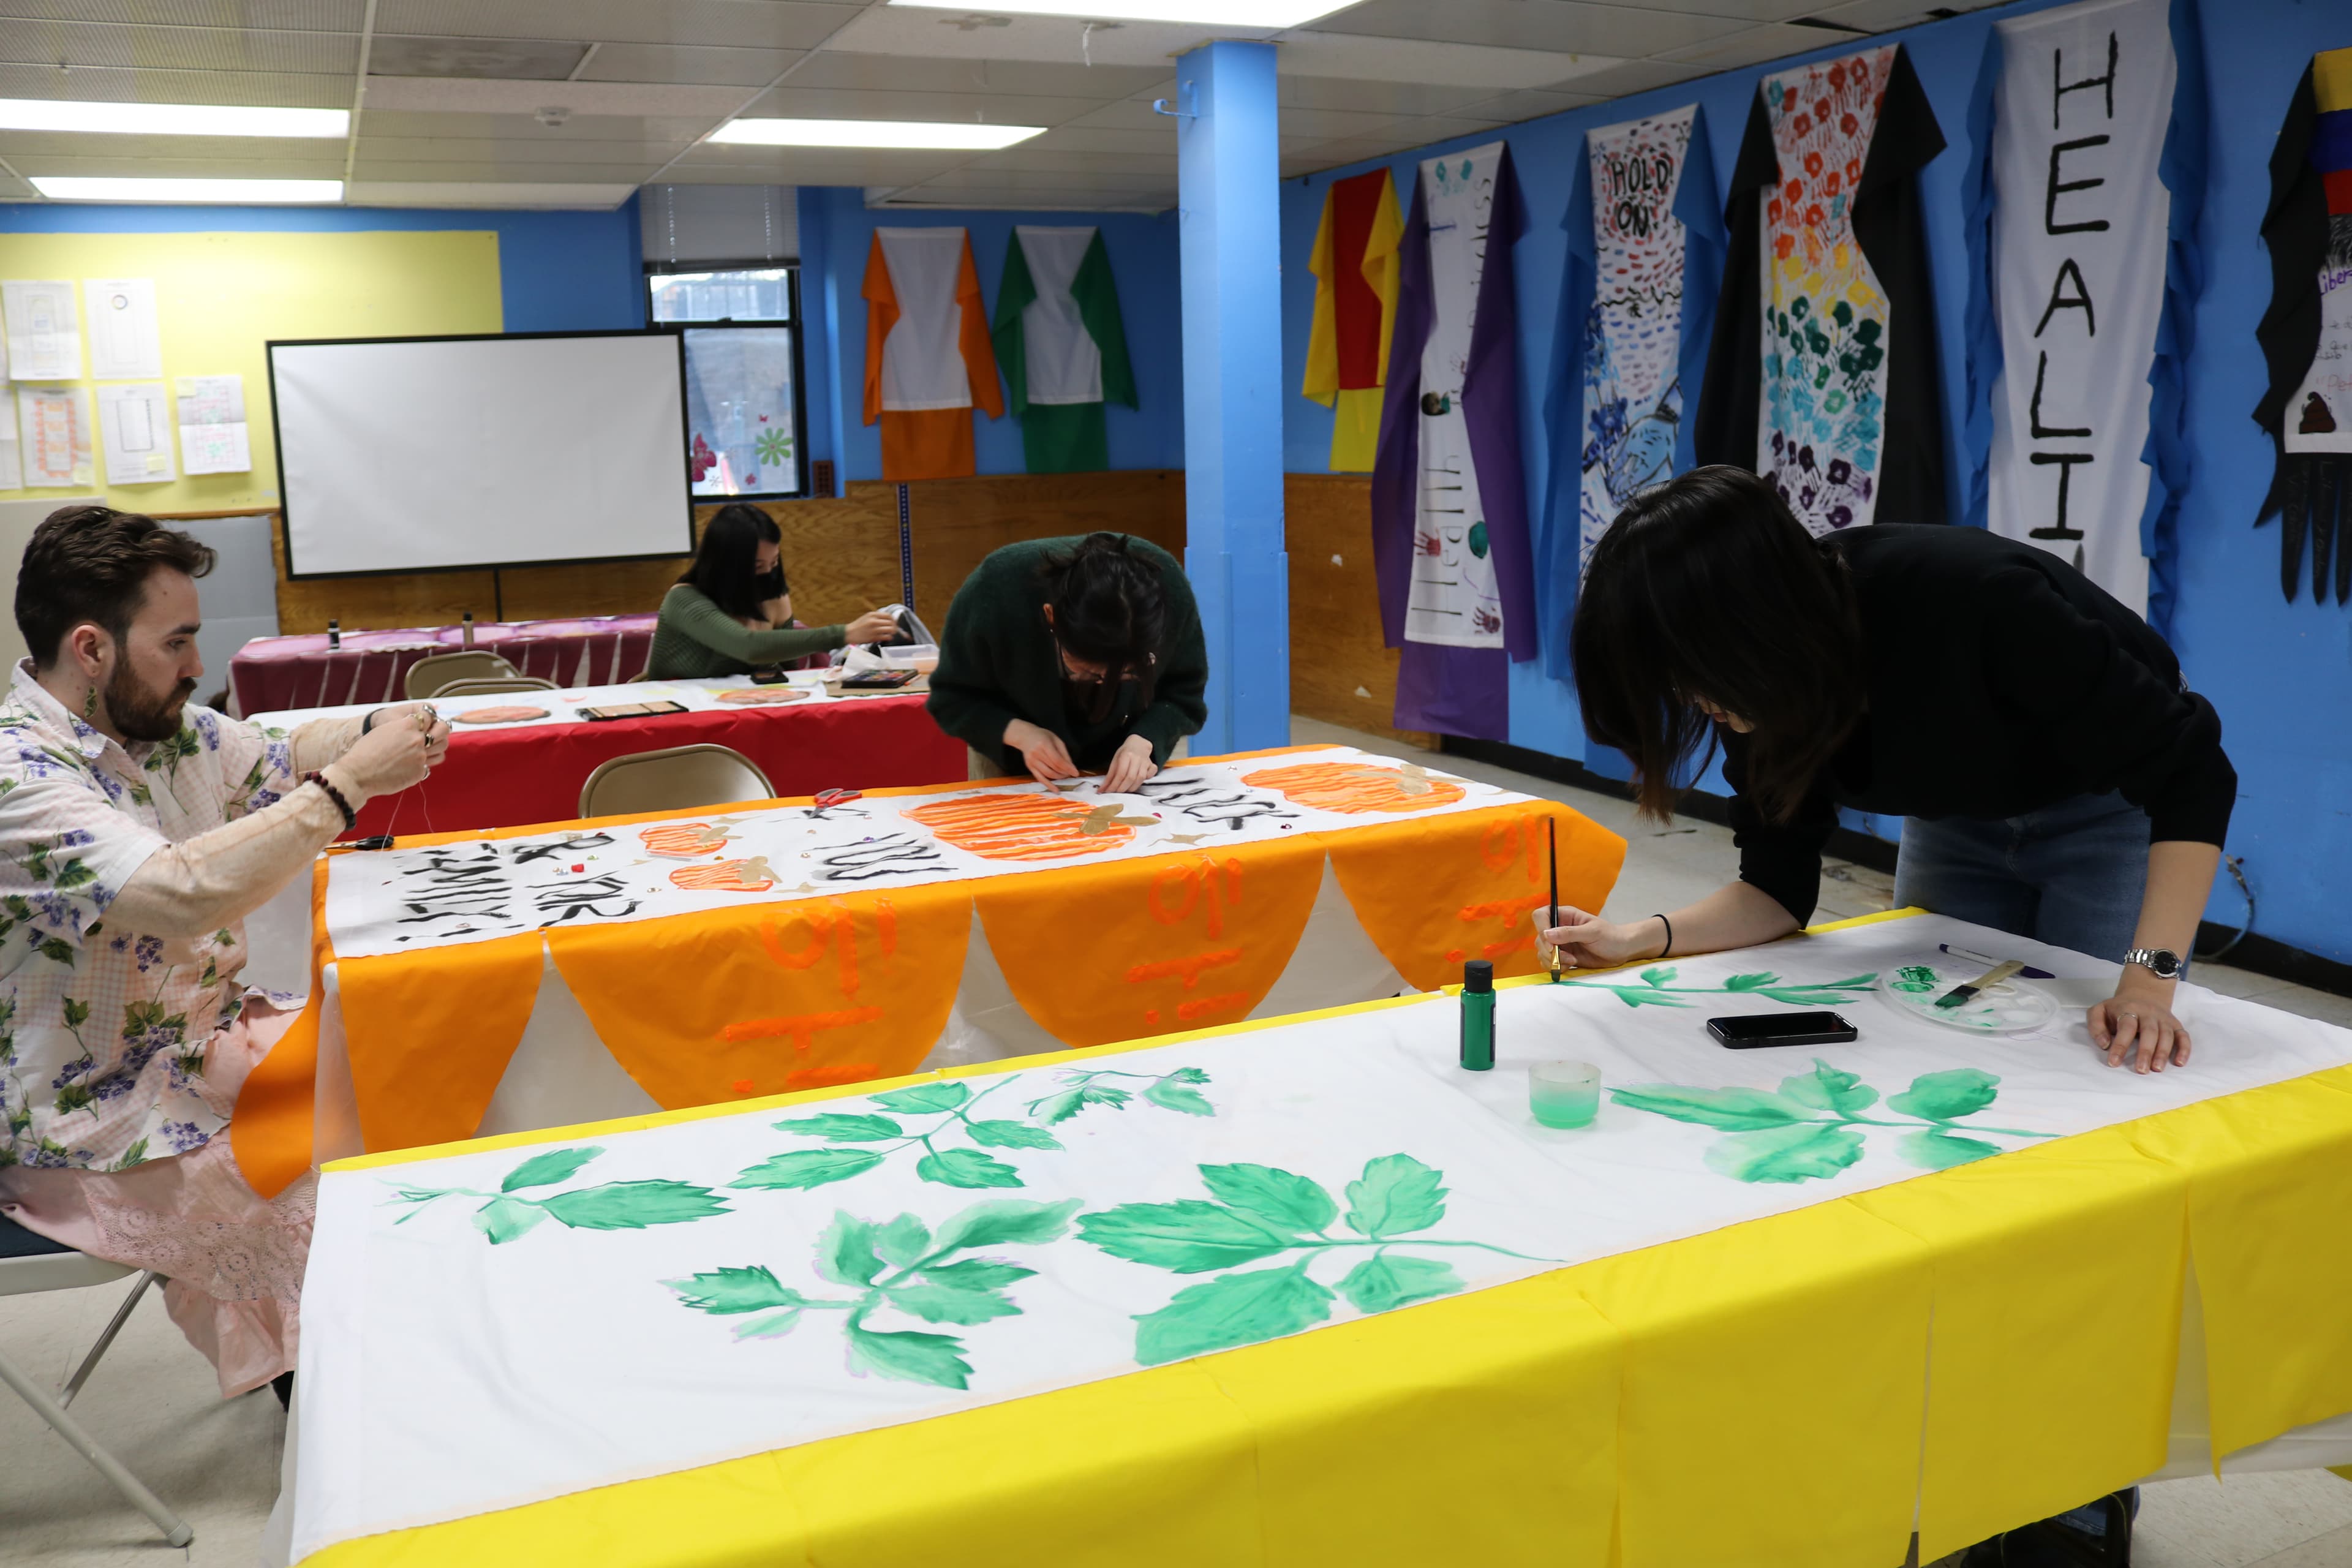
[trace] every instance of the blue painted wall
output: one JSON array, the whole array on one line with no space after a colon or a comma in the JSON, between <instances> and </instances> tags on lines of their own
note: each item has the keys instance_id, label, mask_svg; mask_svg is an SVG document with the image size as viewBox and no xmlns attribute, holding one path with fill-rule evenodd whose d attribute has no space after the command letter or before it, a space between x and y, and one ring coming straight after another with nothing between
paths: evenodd
<instances>
[{"instance_id":1,"label":"blue painted wall","mask_svg":"<svg viewBox=\"0 0 2352 1568\"><path fill-rule=\"evenodd\" d=\"M2271 474L2270 447L2250 418L2266 379L2253 332L2270 295L2269 259L2258 234L2269 191L2267 161L2290 94L2313 53L2352 45L2352 7L2338 0L2207 0L2201 25L2213 107L2209 186L2199 234L2207 268L2189 376L2188 421L2193 475L2177 527L2179 597L2170 632L2190 682L2218 707L2242 788L2227 850L2244 858L2264 934L2342 962L2352 955L2352 609L2282 602L2277 584L2278 530L2251 527ZM1788 63L1777 61L1507 128L1531 216L1517 251L1523 439L1530 500L1543 496L1552 463L1540 427L1565 251L1560 223L1585 132L1696 100L1703 105L1718 179L1732 168L1758 78ZM1962 515L1958 419L1963 392L1960 184L1973 156L1965 123L1969 98L1993 16L2048 8L2030 3L1886 35L1906 44L1948 144L1921 175L1936 282L1952 515ZM1285 463L1290 471L1327 471L1331 412L1299 395L1315 286L1306 264L1329 184L1381 163L1366 162L1284 185ZM1525 747L1583 761L1586 748L1572 690L1529 663L1513 668L1512 741ZM1496 139L1489 133L1438 143L1386 160L1407 197L1420 159ZM2224 877L2207 914L2234 927L2245 904ZM1832 58L1881 40L1847 39L1792 59Z\"/></svg>"},{"instance_id":2,"label":"blue painted wall","mask_svg":"<svg viewBox=\"0 0 2352 1568\"><path fill-rule=\"evenodd\" d=\"M843 481L880 478L879 430L862 422L866 307L860 292L873 231L877 226L968 226L984 300L993 311L1009 237L1014 225L1099 225L1110 258L1140 403L1135 411L1113 404L1107 411L1109 465L1116 469L1181 468L1183 459L1181 354L1176 216L1114 213L867 210L856 188L801 187L799 204L807 376L814 394L809 424L812 458L835 459ZM1018 422L1009 415L995 421L975 413L975 462L980 474L1026 472Z\"/></svg>"},{"instance_id":3,"label":"blue painted wall","mask_svg":"<svg viewBox=\"0 0 2352 1568\"><path fill-rule=\"evenodd\" d=\"M545 212L337 207L256 207L45 203L0 204L0 233L347 232L373 230L491 231L498 233L504 328L510 331L612 330L642 327L646 316L636 198L612 212Z\"/></svg>"}]
</instances>

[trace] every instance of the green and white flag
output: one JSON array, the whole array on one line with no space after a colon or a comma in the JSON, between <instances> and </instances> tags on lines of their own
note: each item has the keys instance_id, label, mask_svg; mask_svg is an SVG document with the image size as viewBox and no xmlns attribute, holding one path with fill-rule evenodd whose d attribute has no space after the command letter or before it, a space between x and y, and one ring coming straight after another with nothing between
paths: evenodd
<instances>
[{"instance_id":1,"label":"green and white flag","mask_svg":"<svg viewBox=\"0 0 2352 1568\"><path fill-rule=\"evenodd\" d=\"M1096 470L1108 468L1104 405L1108 399L1136 408L1138 399L1106 247L1097 227L1016 226L1010 241L992 329L996 355L1009 389L1011 412L1021 420L1027 470L1033 473Z\"/></svg>"}]
</instances>

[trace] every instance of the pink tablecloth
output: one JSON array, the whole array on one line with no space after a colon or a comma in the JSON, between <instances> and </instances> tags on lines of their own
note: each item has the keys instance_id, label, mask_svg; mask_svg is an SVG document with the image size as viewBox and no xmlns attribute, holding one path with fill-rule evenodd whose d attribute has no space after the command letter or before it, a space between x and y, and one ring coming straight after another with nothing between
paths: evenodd
<instances>
[{"instance_id":1,"label":"pink tablecloth","mask_svg":"<svg viewBox=\"0 0 2352 1568\"><path fill-rule=\"evenodd\" d=\"M293 709L403 700L407 669L428 655L459 650L464 643L460 626L343 632L339 648L330 649L324 634L257 638L246 644L230 660L234 711L246 715ZM527 675L547 679L562 687L599 686L630 680L646 666L656 616L644 615L476 625L473 646L496 651Z\"/></svg>"}]
</instances>

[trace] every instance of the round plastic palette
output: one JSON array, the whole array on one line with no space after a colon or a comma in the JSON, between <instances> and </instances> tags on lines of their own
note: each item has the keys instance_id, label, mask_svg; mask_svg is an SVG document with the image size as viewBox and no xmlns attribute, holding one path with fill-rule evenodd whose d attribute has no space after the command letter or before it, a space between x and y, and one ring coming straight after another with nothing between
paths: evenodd
<instances>
[{"instance_id":1,"label":"round plastic palette","mask_svg":"<svg viewBox=\"0 0 2352 1568\"><path fill-rule=\"evenodd\" d=\"M1945 1009L1934 1005L1937 999L1984 972L1984 965L1942 959L1937 962L1917 959L1885 972L1879 979L1879 993L1896 1011L1970 1033L2006 1036L2030 1033L2050 1023L2057 1015L2057 1003L2047 992L2014 979L1996 984L1959 1005Z\"/></svg>"}]
</instances>

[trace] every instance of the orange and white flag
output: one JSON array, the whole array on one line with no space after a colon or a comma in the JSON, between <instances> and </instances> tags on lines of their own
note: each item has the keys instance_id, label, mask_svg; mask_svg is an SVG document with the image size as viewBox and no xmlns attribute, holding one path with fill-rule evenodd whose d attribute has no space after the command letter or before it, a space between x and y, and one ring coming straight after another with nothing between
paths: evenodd
<instances>
[{"instance_id":1,"label":"orange and white flag","mask_svg":"<svg viewBox=\"0 0 2352 1568\"><path fill-rule=\"evenodd\" d=\"M976 471L971 409L977 405L993 419L1004 412L990 332L967 230L960 226L876 229L861 292L868 304L863 422L881 425L883 479L901 480L966 476Z\"/></svg>"}]
</instances>

